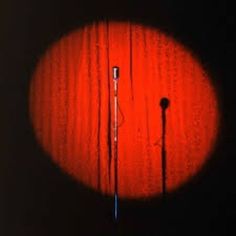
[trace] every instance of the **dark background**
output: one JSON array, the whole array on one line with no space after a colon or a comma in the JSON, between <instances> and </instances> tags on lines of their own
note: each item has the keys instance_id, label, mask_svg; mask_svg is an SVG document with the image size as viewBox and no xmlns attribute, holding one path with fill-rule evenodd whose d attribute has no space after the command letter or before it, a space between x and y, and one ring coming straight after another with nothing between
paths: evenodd
<instances>
[{"instance_id":1,"label":"dark background","mask_svg":"<svg viewBox=\"0 0 236 236\"><path fill-rule=\"evenodd\" d=\"M0 130L0 236L9 236L116 235L236 235L236 231L233 224L236 219L235 160L234 130L233 124L235 120L235 90L234 81L235 76L234 67L235 62L233 30L235 26L233 8L229 1L200 1L166 0L153 2L149 0L119 0L113 1L104 0L98 1L92 0L64 1L0 0ZM120 201L120 220L118 224L114 224L111 217L112 199L103 196L75 182L54 165L36 142L28 116L28 93L30 78L38 59L51 43L73 29L93 20L106 18L117 19L130 19L159 27L193 50L210 74L218 92L221 114L221 125L218 142L210 160L201 173L188 184L176 192L168 196L164 204L160 199L155 198L144 201Z\"/></svg>"}]
</instances>

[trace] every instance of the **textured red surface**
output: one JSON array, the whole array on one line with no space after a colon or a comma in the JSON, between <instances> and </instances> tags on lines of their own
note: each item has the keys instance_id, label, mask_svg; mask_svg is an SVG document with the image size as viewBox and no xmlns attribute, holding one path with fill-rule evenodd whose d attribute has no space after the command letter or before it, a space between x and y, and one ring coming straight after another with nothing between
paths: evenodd
<instances>
[{"instance_id":1,"label":"textured red surface","mask_svg":"<svg viewBox=\"0 0 236 236\"><path fill-rule=\"evenodd\" d=\"M167 181L167 191L173 190L187 181L198 172L207 159L216 139L219 115L217 105L216 95L208 77L202 67L189 51L171 38L155 29L136 24L116 22L99 22L87 26L69 34L53 45L40 60L33 77L30 90L30 112L36 136L44 149L62 169L82 183L105 194L113 194L113 160L111 164L111 180L109 184L108 171L109 152L113 157L113 93L112 66L120 66L119 94L118 92L120 109L119 116L118 172L119 192L120 197L132 198L147 197L160 194L162 182L161 177L161 135L162 130L160 101L161 97L169 97L170 105L166 112L166 119Z\"/></svg>"}]
</instances>

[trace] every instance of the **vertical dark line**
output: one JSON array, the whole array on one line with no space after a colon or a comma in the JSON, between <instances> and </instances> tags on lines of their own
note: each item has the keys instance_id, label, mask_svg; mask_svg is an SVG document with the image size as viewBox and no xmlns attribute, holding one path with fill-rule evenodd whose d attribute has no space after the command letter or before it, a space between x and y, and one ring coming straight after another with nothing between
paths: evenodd
<instances>
[{"instance_id":1,"label":"vertical dark line","mask_svg":"<svg viewBox=\"0 0 236 236\"><path fill-rule=\"evenodd\" d=\"M165 141L166 129L166 113L164 108L162 108L162 147L161 151L162 157L162 192L164 198L166 194L166 145Z\"/></svg>"},{"instance_id":2,"label":"vertical dark line","mask_svg":"<svg viewBox=\"0 0 236 236\"><path fill-rule=\"evenodd\" d=\"M133 90L133 58L132 56L133 52L132 37L132 25L130 22L129 32L130 30L129 34L130 32L130 46L129 44L130 52L130 74L131 90L131 96L132 100L134 99Z\"/></svg>"},{"instance_id":3,"label":"vertical dark line","mask_svg":"<svg viewBox=\"0 0 236 236\"><path fill-rule=\"evenodd\" d=\"M108 66L107 70L108 76L108 128L107 140L108 150L108 170L109 186L111 182L111 167L112 153L111 136L111 112L110 103L111 105L110 96L110 75L109 70L110 72L109 49L109 22L107 19L107 54Z\"/></svg>"},{"instance_id":4,"label":"vertical dark line","mask_svg":"<svg viewBox=\"0 0 236 236\"><path fill-rule=\"evenodd\" d=\"M101 179L100 166L101 162L100 157L100 137L101 113L101 86L100 73L99 52L99 47L97 47L96 60L97 69L98 91L97 90L98 96L98 125L97 140L97 144L98 156L97 161L98 175L97 182L99 191L101 188ZM99 35L98 24L95 24L96 34L96 45L100 46L99 45Z\"/></svg>"},{"instance_id":5,"label":"vertical dark line","mask_svg":"<svg viewBox=\"0 0 236 236\"><path fill-rule=\"evenodd\" d=\"M86 48L88 58L86 58L87 60L87 66L88 80L88 84L89 96L93 97L92 85L92 81L91 64L92 64L91 60L91 33L92 27L88 27L87 29L88 31L87 38L88 36ZM89 99L88 110L88 122L89 126L91 123L91 126L88 138L88 145L92 144L91 143L91 133L93 128L92 127L92 109L93 111L91 104L91 99ZM89 152L88 158L92 158L91 156L91 152Z\"/></svg>"},{"instance_id":6,"label":"vertical dark line","mask_svg":"<svg viewBox=\"0 0 236 236\"><path fill-rule=\"evenodd\" d=\"M169 104L169 99L165 98L162 98L160 102L160 105L162 109L161 117L162 121L162 146L161 150L162 162L162 189L163 199L165 199L166 193L166 141L166 109L168 108Z\"/></svg>"}]
</instances>

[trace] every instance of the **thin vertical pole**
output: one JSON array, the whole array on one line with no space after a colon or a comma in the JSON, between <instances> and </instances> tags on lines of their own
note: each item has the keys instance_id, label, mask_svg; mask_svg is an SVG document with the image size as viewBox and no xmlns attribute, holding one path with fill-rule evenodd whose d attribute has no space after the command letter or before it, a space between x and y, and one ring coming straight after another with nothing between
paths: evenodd
<instances>
[{"instance_id":1,"label":"thin vertical pole","mask_svg":"<svg viewBox=\"0 0 236 236\"><path fill-rule=\"evenodd\" d=\"M119 68L117 67L113 67L113 71L114 89L114 217L116 221L118 218L118 84L119 72Z\"/></svg>"}]
</instances>

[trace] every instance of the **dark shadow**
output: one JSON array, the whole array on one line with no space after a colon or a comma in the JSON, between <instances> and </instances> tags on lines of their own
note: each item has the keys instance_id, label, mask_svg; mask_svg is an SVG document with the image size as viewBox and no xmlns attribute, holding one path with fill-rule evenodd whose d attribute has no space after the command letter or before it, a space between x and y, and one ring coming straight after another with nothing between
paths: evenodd
<instances>
[{"instance_id":1,"label":"dark shadow","mask_svg":"<svg viewBox=\"0 0 236 236\"><path fill-rule=\"evenodd\" d=\"M161 112L162 130L162 144L161 148L162 166L162 192L163 198L165 198L166 192L166 160L167 156L166 147L166 110L168 107L170 103L169 99L164 97L160 100L160 105L162 110Z\"/></svg>"}]
</instances>

